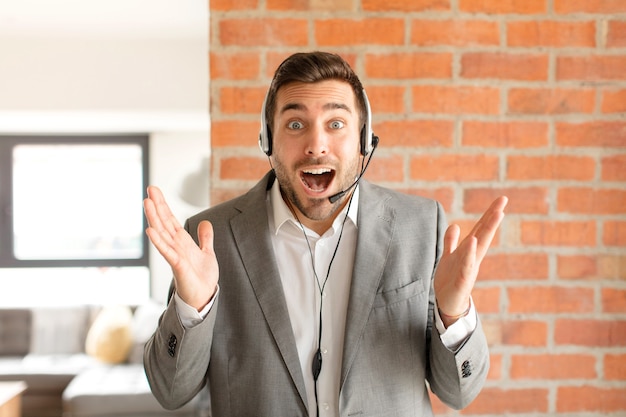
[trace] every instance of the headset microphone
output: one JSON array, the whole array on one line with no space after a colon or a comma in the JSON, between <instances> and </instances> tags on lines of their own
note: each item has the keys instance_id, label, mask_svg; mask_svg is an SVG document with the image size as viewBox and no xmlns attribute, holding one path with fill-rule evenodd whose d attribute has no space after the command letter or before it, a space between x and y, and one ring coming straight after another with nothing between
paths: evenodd
<instances>
[{"instance_id":1,"label":"headset microphone","mask_svg":"<svg viewBox=\"0 0 626 417\"><path fill-rule=\"evenodd\" d=\"M367 162L363 168L354 182L347 188L335 194L331 195L328 199L333 204L337 201L358 184L360 180L364 174L371 161L374 152L378 144L379 139L378 136L372 134L372 138L371 143L372 144L370 153L369 153Z\"/></svg>"}]
</instances>

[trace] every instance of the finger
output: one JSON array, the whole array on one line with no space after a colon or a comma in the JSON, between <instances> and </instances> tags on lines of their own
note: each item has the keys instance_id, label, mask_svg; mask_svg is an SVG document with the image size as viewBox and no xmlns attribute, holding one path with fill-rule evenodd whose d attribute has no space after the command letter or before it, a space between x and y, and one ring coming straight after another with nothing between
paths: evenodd
<instances>
[{"instance_id":1,"label":"finger","mask_svg":"<svg viewBox=\"0 0 626 417\"><path fill-rule=\"evenodd\" d=\"M199 223L197 231L198 235L198 241L200 249L206 252L213 252L213 248L214 234L212 225L208 220L204 220Z\"/></svg>"},{"instance_id":2,"label":"finger","mask_svg":"<svg viewBox=\"0 0 626 417\"><path fill-rule=\"evenodd\" d=\"M504 209L508 201L507 197L503 196L495 200L494 201L476 224L468 236L474 236L477 240L477 251L476 256L479 263L482 260L486 253L504 217Z\"/></svg>"},{"instance_id":3,"label":"finger","mask_svg":"<svg viewBox=\"0 0 626 417\"><path fill-rule=\"evenodd\" d=\"M147 190L149 199L154 203L155 210L160 224L160 227L169 233L172 238L182 227L173 214L160 189L155 186L149 186Z\"/></svg>"},{"instance_id":4,"label":"finger","mask_svg":"<svg viewBox=\"0 0 626 417\"><path fill-rule=\"evenodd\" d=\"M178 263L180 258L178 254L174 249L171 243L162 237L164 235L160 233L154 228L148 227L146 230L147 235L154 246L157 250L170 265L170 266L174 266Z\"/></svg>"},{"instance_id":5,"label":"finger","mask_svg":"<svg viewBox=\"0 0 626 417\"><path fill-rule=\"evenodd\" d=\"M455 251L457 247L459 239L460 233L460 227L455 224L451 224L447 229L444 235L444 254L449 254Z\"/></svg>"}]
</instances>

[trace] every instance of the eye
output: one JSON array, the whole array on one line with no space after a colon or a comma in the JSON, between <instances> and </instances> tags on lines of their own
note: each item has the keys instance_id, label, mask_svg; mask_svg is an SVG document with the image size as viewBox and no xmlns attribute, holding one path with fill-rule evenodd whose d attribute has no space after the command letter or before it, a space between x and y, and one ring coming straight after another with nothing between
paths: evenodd
<instances>
[{"instance_id":1,"label":"eye","mask_svg":"<svg viewBox=\"0 0 626 417\"><path fill-rule=\"evenodd\" d=\"M340 129L344 127L344 122L337 120L333 121L329 125L331 129Z\"/></svg>"},{"instance_id":2,"label":"eye","mask_svg":"<svg viewBox=\"0 0 626 417\"><path fill-rule=\"evenodd\" d=\"M298 130L303 128L303 124L299 121L291 121L288 123L288 127L289 129Z\"/></svg>"}]
</instances>

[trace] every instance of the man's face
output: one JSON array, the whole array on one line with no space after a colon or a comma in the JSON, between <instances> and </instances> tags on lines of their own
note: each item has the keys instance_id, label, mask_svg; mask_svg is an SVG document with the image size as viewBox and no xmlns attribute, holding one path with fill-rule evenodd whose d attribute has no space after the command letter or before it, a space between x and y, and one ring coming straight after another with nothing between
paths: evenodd
<instances>
[{"instance_id":1,"label":"man's face","mask_svg":"<svg viewBox=\"0 0 626 417\"><path fill-rule=\"evenodd\" d=\"M329 225L339 211L345 204L350 194L333 204L329 202L328 197L349 187L359 174L361 157L359 141L360 119L353 90L348 83L336 80L328 80L315 83L291 83L279 88L276 99L276 110L272 126L273 147L271 161L277 176L284 199L292 206L303 223L322 222Z\"/></svg>"}]
</instances>

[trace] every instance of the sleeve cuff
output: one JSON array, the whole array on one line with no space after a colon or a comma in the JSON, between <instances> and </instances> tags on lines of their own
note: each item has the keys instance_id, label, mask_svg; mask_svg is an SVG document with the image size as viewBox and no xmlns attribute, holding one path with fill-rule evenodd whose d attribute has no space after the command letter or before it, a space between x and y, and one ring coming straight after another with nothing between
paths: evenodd
<instances>
[{"instance_id":1,"label":"sleeve cuff","mask_svg":"<svg viewBox=\"0 0 626 417\"><path fill-rule=\"evenodd\" d=\"M180 320L185 328L191 328L201 323L208 314L212 307L219 293L219 285L216 293L206 306L200 311L197 310L183 301L175 291L174 295L175 307Z\"/></svg>"},{"instance_id":2,"label":"sleeve cuff","mask_svg":"<svg viewBox=\"0 0 626 417\"><path fill-rule=\"evenodd\" d=\"M467 315L459 319L446 329L440 316L438 311L438 307L435 301L435 321L436 327L439 332L442 342L449 350L454 351L470 336L476 328L477 324L477 313L473 301L470 296L470 309Z\"/></svg>"}]
</instances>

